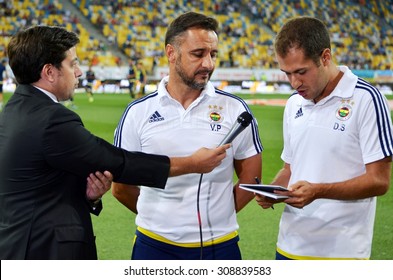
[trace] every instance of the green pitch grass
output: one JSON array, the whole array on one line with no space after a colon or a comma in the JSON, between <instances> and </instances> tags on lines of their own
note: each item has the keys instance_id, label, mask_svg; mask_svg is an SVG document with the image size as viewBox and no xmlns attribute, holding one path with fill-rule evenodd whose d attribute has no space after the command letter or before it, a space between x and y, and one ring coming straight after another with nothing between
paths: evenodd
<instances>
[{"instance_id":1,"label":"green pitch grass","mask_svg":"<svg viewBox=\"0 0 393 280\"><path fill-rule=\"evenodd\" d=\"M122 205L108 192L104 197L104 209L99 217L92 216L95 230L99 259L130 259L132 244L135 228L135 215ZM275 258L275 246L278 230L279 219L283 209L283 205L276 205L275 210L269 209L264 210L257 205L254 200L238 214L238 220L240 227L240 245L244 260L270 260ZM74 102L77 107L74 111L82 117L85 127L96 135L102 137L112 144L114 130L126 106L131 100L127 94L96 94L94 103L88 103L86 95L82 94L75 94ZM282 166L280 155L282 147L282 119L283 107L265 106L254 105L250 107L258 121L261 138L265 149L263 153L263 181L268 184ZM392 185L391 190L385 195L378 198L374 235L373 247L371 259L386 259L393 260L393 223L392 214L393 202ZM277 95L241 95L244 99L251 98L286 98L289 96ZM9 94L5 94L5 99L9 99Z\"/></svg>"}]
</instances>

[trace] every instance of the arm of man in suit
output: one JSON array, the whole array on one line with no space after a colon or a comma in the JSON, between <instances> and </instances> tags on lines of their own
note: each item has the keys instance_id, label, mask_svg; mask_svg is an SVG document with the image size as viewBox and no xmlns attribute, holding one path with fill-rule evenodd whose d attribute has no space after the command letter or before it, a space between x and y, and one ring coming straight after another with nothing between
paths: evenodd
<instances>
[{"instance_id":1,"label":"arm of man in suit","mask_svg":"<svg viewBox=\"0 0 393 280\"><path fill-rule=\"evenodd\" d=\"M193 154L185 157L169 157L162 155L156 155L123 150L114 146L103 139L95 136L85 129L79 116L71 111L59 106L50 116L53 120L45 129L43 140L43 151L46 157L47 162L53 167L62 170L84 177L92 172L107 170L111 172L115 181L122 183L134 185L141 185L161 188L165 187L168 176L177 176L189 173L208 173L218 166L225 157L230 144L221 146L213 149L201 148Z\"/></svg>"}]
</instances>

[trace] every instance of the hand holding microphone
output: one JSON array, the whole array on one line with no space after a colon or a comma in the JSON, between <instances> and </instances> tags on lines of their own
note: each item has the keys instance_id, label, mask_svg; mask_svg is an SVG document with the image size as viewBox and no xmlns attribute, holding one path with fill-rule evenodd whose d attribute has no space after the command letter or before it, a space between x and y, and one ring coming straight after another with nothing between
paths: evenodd
<instances>
[{"instance_id":1,"label":"hand holding microphone","mask_svg":"<svg viewBox=\"0 0 393 280\"><path fill-rule=\"evenodd\" d=\"M201 173L207 173L211 172L214 168L218 166L225 157L226 155L226 150L231 147L230 143L250 124L253 118L251 114L245 111L237 117L237 122L233 126L226 136L217 147L216 149L210 149L202 148L196 152L192 156L195 163L196 163L192 172Z\"/></svg>"},{"instance_id":2,"label":"hand holding microphone","mask_svg":"<svg viewBox=\"0 0 393 280\"><path fill-rule=\"evenodd\" d=\"M192 169L189 170L189 173L208 173L221 164L222 160L226 157L226 149L230 148L230 144L225 144L227 145L222 145L215 148L210 149L206 148L202 148L193 153L191 157L194 163Z\"/></svg>"}]
</instances>

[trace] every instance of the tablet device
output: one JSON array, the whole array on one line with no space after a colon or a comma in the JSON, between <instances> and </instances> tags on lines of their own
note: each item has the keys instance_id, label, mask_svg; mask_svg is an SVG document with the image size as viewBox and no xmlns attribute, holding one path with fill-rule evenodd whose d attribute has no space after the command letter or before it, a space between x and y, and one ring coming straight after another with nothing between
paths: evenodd
<instances>
[{"instance_id":1,"label":"tablet device","mask_svg":"<svg viewBox=\"0 0 393 280\"><path fill-rule=\"evenodd\" d=\"M288 198L289 196L274 194L274 190L284 191L288 191L287 189L281 186L275 185L254 184L240 184L239 187L246 190L276 199Z\"/></svg>"}]
</instances>

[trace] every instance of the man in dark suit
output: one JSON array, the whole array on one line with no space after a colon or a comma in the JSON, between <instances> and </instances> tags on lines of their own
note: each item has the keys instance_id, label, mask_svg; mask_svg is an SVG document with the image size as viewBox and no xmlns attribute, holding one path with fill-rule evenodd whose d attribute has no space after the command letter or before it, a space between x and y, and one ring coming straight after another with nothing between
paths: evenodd
<instances>
[{"instance_id":1,"label":"man in dark suit","mask_svg":"<svg viewBox=\"0 0 393 280\"><path fill-rule=\"evenodd\" d=\"M168 176L175 176L187 173L208 173L222 161L229 145L213 149L202 148L189 157L177 158L133 152L127 152L116 147L93 135L85 129L79 116L59 103L71 97L82 73L78 63L75 46L79 43L79 38L73 33L59 27L37 26L20 32L11 39L8 48L9 63L19 85L0 115L0 259L97 259L96 248L90 213L98 215L102 207L100 198L110 187L112 176L114 181L130 184L164 188ZM97 177L89 175L96 171ZM87 187L85 180L89 177Z\"/></svg>"}]
</instances>

